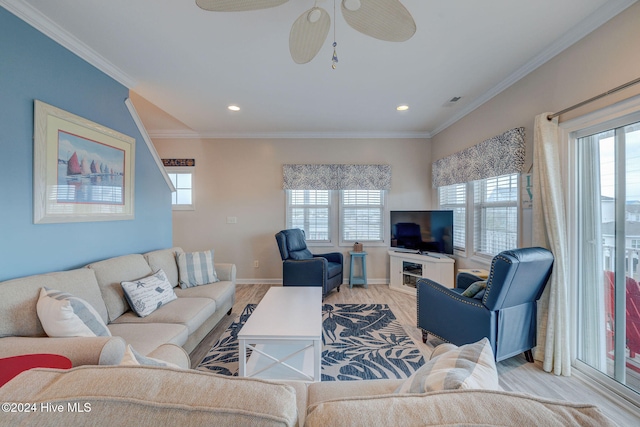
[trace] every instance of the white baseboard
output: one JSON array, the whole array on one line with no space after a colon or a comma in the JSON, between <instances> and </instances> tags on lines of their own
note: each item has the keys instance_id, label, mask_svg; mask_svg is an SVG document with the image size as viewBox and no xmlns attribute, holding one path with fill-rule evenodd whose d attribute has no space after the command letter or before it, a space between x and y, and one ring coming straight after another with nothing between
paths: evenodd
<instances>
[{"instance_id":1,"label":"white baseboard","mask_svg":"<svg viewBox=\"0 0 640 427\"><path fill-rule=\"evenodd\" d=\"M282 285L282 279L280 278L275 279L271 278L236 278L236 284L263 284L278 285ZM388 285L390 279L383 278L379 279L370 279L366 282L371 285ZM348 279L341 284L348 286Z\"/></svg>"}]
</instances>

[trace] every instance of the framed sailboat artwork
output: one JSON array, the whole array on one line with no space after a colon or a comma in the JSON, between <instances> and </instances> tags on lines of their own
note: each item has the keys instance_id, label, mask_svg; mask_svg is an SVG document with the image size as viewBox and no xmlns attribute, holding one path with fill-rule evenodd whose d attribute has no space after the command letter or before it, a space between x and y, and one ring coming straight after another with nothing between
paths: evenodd
<instances>
[{"instance_id":1,"label":"framed sailboat artwork","mask_svg":"<svg viewBox=\"0 0 640 427\"><path fill-rule=\"evenodd\" d=\"M134 218L134 169L135 139L121 133L40 101L36 99L34 107L34 224L49 223L130 220Z\"/></svg>"}]
</instances>

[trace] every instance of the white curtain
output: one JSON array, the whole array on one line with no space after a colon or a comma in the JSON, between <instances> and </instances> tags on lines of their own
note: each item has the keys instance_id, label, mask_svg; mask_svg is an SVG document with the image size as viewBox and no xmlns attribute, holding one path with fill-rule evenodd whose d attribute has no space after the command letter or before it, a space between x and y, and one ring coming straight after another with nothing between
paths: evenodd
<instances>
[{"instance_id":1,"label":"white curtain","mask_svg":"<svg viewBox=\"0 0 640 427\"><path fill-rule=\"evenodd\" d=\"M535 358L543 361L543 370L559 375L571 376L568 293L566 266L567 258L567 232L562 182L557 118L551 121L547 120L548 112L535 117L534 134L533 204L533 245L545 247L552 251L555 259L552 273L538 306L538 337Z\"/></svg>"},{"instance_id":2,"label":"white curtain","mask_svg":"<svg viewBox=\"0 0 640 427\"><path fill-rule=\"evenodd\" d=\"M579 259L580 273L578 280L579 290L579 301L581 309L580 323L581 335L581 359L586 363L603 372L606 372L606 331L602 241L601 193L599 141L598 135L580 138L578 148L578 167L579 221L580 255Z\"/></svg>"}]
</instances>

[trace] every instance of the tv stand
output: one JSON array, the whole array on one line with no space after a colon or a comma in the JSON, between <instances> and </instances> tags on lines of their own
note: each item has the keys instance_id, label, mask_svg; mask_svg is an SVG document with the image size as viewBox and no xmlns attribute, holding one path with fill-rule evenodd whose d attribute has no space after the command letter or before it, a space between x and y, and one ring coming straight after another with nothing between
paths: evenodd
<instances>
[{"instance_id":1,"label":"tv stand","mask_svg":"<svg viewBox=\"0 0 640 427\"><path fill-rule=\"evenodd\" d=\"M389 250L388 253L390 257L390 280L389 285L391 289L414 295L416 295L416 284L418 279L423 278L427 278L445 286L450 288L454 288L454 267L455 261L444 254L439 254L430 252L422 253L410 253L402 251Z\"/></svg>"}]
</instances>

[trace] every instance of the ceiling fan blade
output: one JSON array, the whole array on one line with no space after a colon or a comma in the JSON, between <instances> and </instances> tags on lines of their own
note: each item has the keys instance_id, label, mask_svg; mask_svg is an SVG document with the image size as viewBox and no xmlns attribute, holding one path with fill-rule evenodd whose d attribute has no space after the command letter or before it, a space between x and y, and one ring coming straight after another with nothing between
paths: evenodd
<instances>
[{"instance_id":1,"label":"ceiling fan blade","mask_svg":"<svg viewBox=\"0 0 640 427\"><path fill-rule=\"evenodd\" d=\"M304 64L310 62L318 53L325 41L329 31L331 20L329 15L326 10L317 7L313 7L299 16L292 26L290 33L289 44L291 56L294 61L299 64Z\"/></svg>"},{"instance_id":2,"label":"ceiling fan blade","mask_svg":"<svg viewBox=\"0 0 640 427\"><path fill-rule=\"evenodd\" d=\"M409 12L399 0L343 0L341 5L343 16L349 25L356 30L364 34L381 40L399 42L406 41L414 35L416 30L416 25L414 20Z\"/></svg>"},{"instance_id":3,"label":"ceiling fan blade","mask_svg":"<svg viewBox=\"0 0 640 427\"><path fill-rule=\"evenodd\" d=\"M274 7L285 3L289 0L196 0L196 4L201 8L208 11L224 12L245 11L256 10Z\"/></svg>"}]
</instances>

